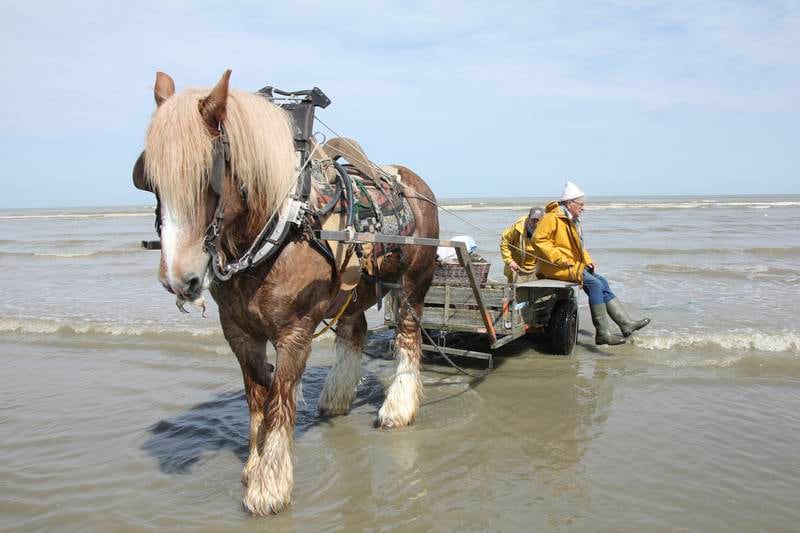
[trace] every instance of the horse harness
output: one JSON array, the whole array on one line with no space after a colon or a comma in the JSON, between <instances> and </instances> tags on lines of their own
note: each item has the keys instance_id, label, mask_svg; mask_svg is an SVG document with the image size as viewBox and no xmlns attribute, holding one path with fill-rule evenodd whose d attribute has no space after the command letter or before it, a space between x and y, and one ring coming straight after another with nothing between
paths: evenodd
<instances>
[{"instance_id":1,"label":"horse harness","mask_svg":"<svg viewBox=\"0 0 800 533\"><path fill-rule=\"evenodd\" d=\"M217 199L213 217L205 232L202 246L210 256L214 278L226 282L236 274L260 264L275 256L295 228L301 230L314 248L327 258L338 277L351 255L355 253L362 265L361 276L375 283L380 296L384 289L378 279L378 255L391 252L403 253L401 247L365 250L362 244L351 244L343 264L339 265L330 244L315 237L314 230L321 228L324 220L339 211L345 219L345 230L352 233L363 231L380 232L387 226L399 234L409 234L416 224L398 176L389 169L379 169L372 164L355 141L341 138L330 139L324 146L318 146L312 135L315 107L326 108L331 102L319 88L303 91L287 92L268 86L256 92L290 113L299 177L249 248L235 261L225 263L219 251L225 211L223 188L225 172L231 160L230 144L223 125L219 125L219 134L213 141L211 169L209 175L209 186ZM145 183L136 179L137 169L143 162L143 152L134 166L134 183L137 188L150 190ZM150 191L156 194L156 232L160 235L161 224L160 199L157 191ZM241 185L240 193L245 201L248 191ZM350 164L342 165L337 160L344 156ZM317 204L312 206L312 189ZM335 153L333 157L326 156L327 151Z\"/></svg>"}]
</instances>

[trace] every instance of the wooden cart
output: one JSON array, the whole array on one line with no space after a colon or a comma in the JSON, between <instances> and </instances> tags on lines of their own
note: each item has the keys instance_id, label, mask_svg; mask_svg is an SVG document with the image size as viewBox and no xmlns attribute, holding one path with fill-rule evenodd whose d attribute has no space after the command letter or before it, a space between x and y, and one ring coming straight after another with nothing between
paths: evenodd
<instances>
[{"instance_id":1,"label":"wooden cart","mask_svg":"<svg viewBox=\"0 0 800 533\"><path fill-rule=\"evenodd\" d=\"M488 282L476 279L474 266L464 246L455 249L465 276L445 277L445 281L432 285L425 299L421 325L429 333L423 339L423 349L453 355L485 359L492 367L494 350L525 335L539 333L547 336L550 350L553 354L571 355L576 342L578 326L576 291L579 286L575 283L544 279L516 284ZM457 346L471 335L477 335L484 338L484 350ZM384 324L390 328L395 327L394 307L389 301L385 307ZM430 343L429 338L434 340L435 345Z\"/></svg>"},{"instance_id":2,"label":"wooden cart","mask_svg":"<svg viewBox=\"0 0 800 533\"><path fill-rule=\"evenodd\" d=\"M485 359L492 365L493 351L525 335L538 333L547 336L551 354L571 355L576 342L578 326L577 302L575 294L576 284L552 280L539 280L512 285L490 282L479 289L482 302L476 301L473 288L448 284L431 286L425 300L421 326L426 330L437 345L432 345L425 336L423 349L434 352L439 351L452 355ZM486 350L456 346L465 342L471 334L484 337ZM396 326L391 304L387 303L383 321L389 327Z\"/></svg>"}]
</instances>

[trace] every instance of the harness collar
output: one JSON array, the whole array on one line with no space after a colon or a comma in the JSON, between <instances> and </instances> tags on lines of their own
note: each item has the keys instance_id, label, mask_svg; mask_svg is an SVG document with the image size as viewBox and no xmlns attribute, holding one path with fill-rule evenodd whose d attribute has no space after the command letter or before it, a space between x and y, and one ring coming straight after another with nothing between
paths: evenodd
<instances>
[{"instance_id":1,"label":"harness collar","mask_svg":"<svg viewBox=\"0 0 800 533\"><path fill-rule=\"evenodd\" d=\"M224 219L224 185L225 171L230 162L230 154L227 136L222 129L219 136L214 140L212 171L209 178L211 188L217 196L217 203L213 219L206 231L203 245L205 250L211 257L212 270L215 277L221 281L227 281L235 274L261 263L270 258L285 240L292 227L300 227L308 207L308 193L297 195L297 191L308 191L309 187L302 186L303 181L310 182L310 171L305 170L309 165L304 165L296 182L281 205L271 216L248 250L235 262L224 263L219 251ZM243 198L246 195L242 189Z\"/></svg>"},{"instance_id":2,"label":"harness collar","mask_svg":"<svg viewBox=\"0 0 800 533\"><path fill-rule=\"evenodd\" d=\"M264 262L274 255L285 241L292 229L302 227L306 219L306 214L311 212L308 202L311 189L312 173L321 171L319 164L314 164L307 150L303 148L297 150L300 164L297 180L287 194L284 201L271 215L260 232L246 252L237 261L224 263L219 251L224 219L224 188L225 170L229 167L230 159L229 142L223 129L214 141L212 168L209 180L211 188L217 196L217 203L213 219L207 228L203 243L204 249L211 257L213 276L221 281L227 281L235 274ZM323 246L317 246L321 249L328 250Z\"/></svg>"},{"instance_id":3,"label":"harness collar","mask_svg":"<svg viewBox=\"0 0 800 533\"><path fill-rule=\"evenodd\" d=\"M266 261L280 249L292 229L308 224L306 215L309 211L308 200L311 190L311 175L319 166L312 164L309 150L315 107L326 108L331 101L317 86L310 90L287 92L268 86L256 93L279 105L291 115L295 148L298 155L298 178L283 202L268 219L265 225L248 250L236 262L224 263L219 251L224 215L224 185L226 168L230 166L230 149L227 136L221 124L219 128L220 134L214 141L211 172L209 178L210 186L218 198L213 220L206 230L203 247L211 257L213 275L221 281L227 281L235 274ZM246 202L246 192L242 186L241 192ZM276 103L275 99L282 99L281 103ZM326 249L320 242L320 249Z\"/></svg>"}]
</instances>

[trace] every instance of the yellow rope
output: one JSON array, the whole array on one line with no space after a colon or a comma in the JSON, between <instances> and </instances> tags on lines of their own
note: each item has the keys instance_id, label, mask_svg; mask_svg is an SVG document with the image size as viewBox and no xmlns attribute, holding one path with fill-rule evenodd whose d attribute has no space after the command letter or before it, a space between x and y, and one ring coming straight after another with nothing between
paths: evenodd
<instances>
[{"instance_id":1,"label":"yellow rope","mask_svg":"<svg viewBox=\"0 0 800 533\"><path fill-rule=\"evenodd\" d=\"M337 322L344 312L352 300L353 294L355 290L354 288L348 295L347 299L332 320L319 332L314 334L312 338L317 338L328 330Z\"/></svg>"}]
</instances>

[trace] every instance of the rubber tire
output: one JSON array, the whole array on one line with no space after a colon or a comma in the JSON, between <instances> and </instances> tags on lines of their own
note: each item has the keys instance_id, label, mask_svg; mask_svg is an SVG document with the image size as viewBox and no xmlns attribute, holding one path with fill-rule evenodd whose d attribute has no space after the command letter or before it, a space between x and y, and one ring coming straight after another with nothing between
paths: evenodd
<instances>
[{"instance_id":1,"label":"rubber tire","mask_svg":"<svg viewBox=\"0 0 800 533\"><path fill-rule=\"evenodd\" d=\"M568 299L557 302L552 312L548 325L548 332L551 352L556 355L571 355L577 340L578 322L577 302L573 299Z\"/></svg>"}]
</instances>

